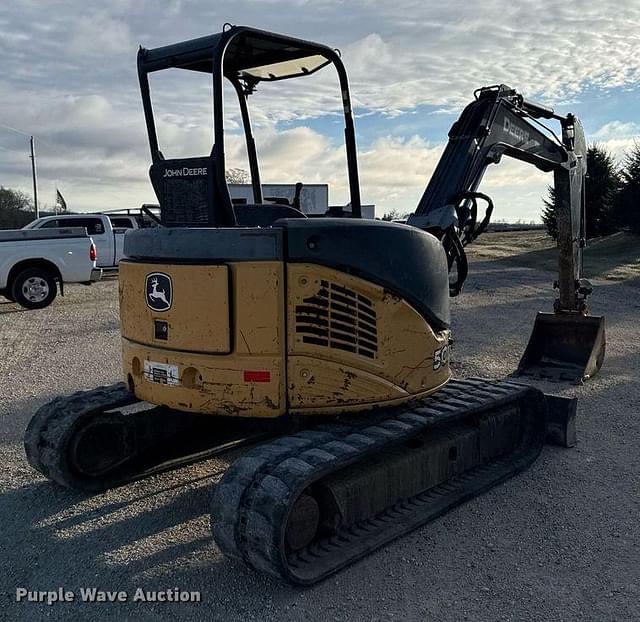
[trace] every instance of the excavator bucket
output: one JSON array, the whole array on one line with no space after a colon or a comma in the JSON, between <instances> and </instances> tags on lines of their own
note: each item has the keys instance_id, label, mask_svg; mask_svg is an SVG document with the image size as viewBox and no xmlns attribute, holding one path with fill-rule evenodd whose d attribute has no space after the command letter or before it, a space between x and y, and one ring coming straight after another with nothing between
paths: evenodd
<instances>
[{"instance_id":1,"label":"excavator bucket","mask_svg":"<svg viewBox=\"0 0 640 622\"><path fill-rule=\"evenodd\" d=\"M567 313L541 313L537 314L533 330L526 349L520 361L516 375L529 376L560 381L585 381L594 375L601 367L605 352L605 336L604 317Z\"/></svg>"}]
</instances>

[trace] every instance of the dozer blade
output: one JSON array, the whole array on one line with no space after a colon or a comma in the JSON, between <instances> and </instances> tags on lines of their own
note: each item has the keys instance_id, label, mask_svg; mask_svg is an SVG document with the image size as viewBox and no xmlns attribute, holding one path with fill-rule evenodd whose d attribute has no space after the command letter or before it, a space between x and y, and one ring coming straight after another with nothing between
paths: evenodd
<instances>
[{"instance_id":1,"label":"dozer blade","mask_svg":"<svg viewBox=\"0 0 640 622\"><path fill-rule=\"evenodd\" d=\"M516 371L516 375L529 376L560 381L585 381L594 375L601 367L605 352L605 336L604 317L596 316L586 316L576 313L538 313L530 339Z\"/></svg>"}]
</instances>

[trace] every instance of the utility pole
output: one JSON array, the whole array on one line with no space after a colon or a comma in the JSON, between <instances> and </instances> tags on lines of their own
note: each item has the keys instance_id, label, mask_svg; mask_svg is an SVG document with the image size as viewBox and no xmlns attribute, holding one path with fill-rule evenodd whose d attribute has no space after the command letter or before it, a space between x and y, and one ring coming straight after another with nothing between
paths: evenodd
<instances>
[{"instance_id":1,"label":"utility pole","mask_svg":"<svg viewBox=\"0 0 640 622\"><path fill-rule=\"evenodd\" d=\"M36 219L39 218L39 213L37 193L37 189L36 166L34 148L34 137L30 135L30 150L31 154L30 157L32 165L33 189L34 198L35 216Z\"/></svg>"}]
</instances>

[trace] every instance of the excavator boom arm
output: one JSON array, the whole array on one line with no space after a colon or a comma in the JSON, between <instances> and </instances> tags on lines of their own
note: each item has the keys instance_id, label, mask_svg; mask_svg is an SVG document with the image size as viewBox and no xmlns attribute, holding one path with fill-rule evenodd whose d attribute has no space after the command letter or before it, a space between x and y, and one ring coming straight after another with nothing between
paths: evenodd
<instances>
[{"instance_id":1,"label":"excavator boom arm","mask_svg":"<svg viewBox=\"0 0 640 622\"><path fill-rule=\"evenodd\" d=\"M584 179L586 172L586 147L581 124L573 115L559 116L552 109L526 100L514 90L504 85L482 88L476 92L476 99L467 106L449 131L449 141L414 214L410 216L408 223L436 234L445 244L451 263L458 263L459 281L453 295L458 293L466 274L466 259L460 256L461 248L482 232L488 222L489 211L482 227L475 226L476 213L470 209L469 202L479 196L477 189L488 166L500 162L503 154L530 164L545 172L553 172L559 224L559 267L560 309L570 311L579 310L578 283L581 276L581 256L584 243ZM562 138L544 133L535 120L541 117L561 121Z\"/></svg>"},{"instance_id":2,"label":"excavator boom arm","mask_svg":"<svg viewBox=\"0 0 640 622\"><path fill-rule=\"evenodd\" d=\"M515 92L502 87L483 90L478 98L466 107L449 132L449 141L417 208L414 217L426 217L449 203L452 197L464 191L475 191L479 184L487 167L493 163L498 163L504 154L532 164L545 171L550 171L567 159L566 150L523 118L524 109L518 107L519 96L510 94Z\"/></svg>"}]
</instances>

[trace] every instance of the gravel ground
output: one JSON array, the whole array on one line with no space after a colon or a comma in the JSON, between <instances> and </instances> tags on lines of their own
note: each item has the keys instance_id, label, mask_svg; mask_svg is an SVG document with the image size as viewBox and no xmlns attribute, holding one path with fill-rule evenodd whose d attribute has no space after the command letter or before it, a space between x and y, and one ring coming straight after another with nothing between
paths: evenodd
<instances>
[{"instance_id":1,"label":"gravel ground","mask_svg":"<svg viewBox=\"0 0 640 622\"><path fill-rule=\"evenodd\" d=\"M89 287L68 287L68 294L46 310L26 312L0 298L0 418L0 449L5 467L0 475L0 514L2 558L0 619L126 620L380 620L640 620L640 526L638 522L640 470L640 348L638 337L640 302L637 288L618 282L599 281L593 299L593 311L607 316L608 354L601 374L583 387L551 386L552 391L579 396L578 447L569 450L548 446L532 469L311 589L298 589L270 580L221 557L212 540L208 526L207 501L225 463L214 460L91 497L50 484L30 469L23 455L22 434L34 409L54 396L119 380L120 364L116 283L111 281ZM506 259L473 263L465 294L453 302L455 374L500 377L515 369L537 310L551 308L553 274L516 267ZM16 602L17 587L33 590L73 590L90 587L106 590L163 590L176 588L201 592L201 603L57 603L52 605Z\"/></svg>"}]
</instances>

